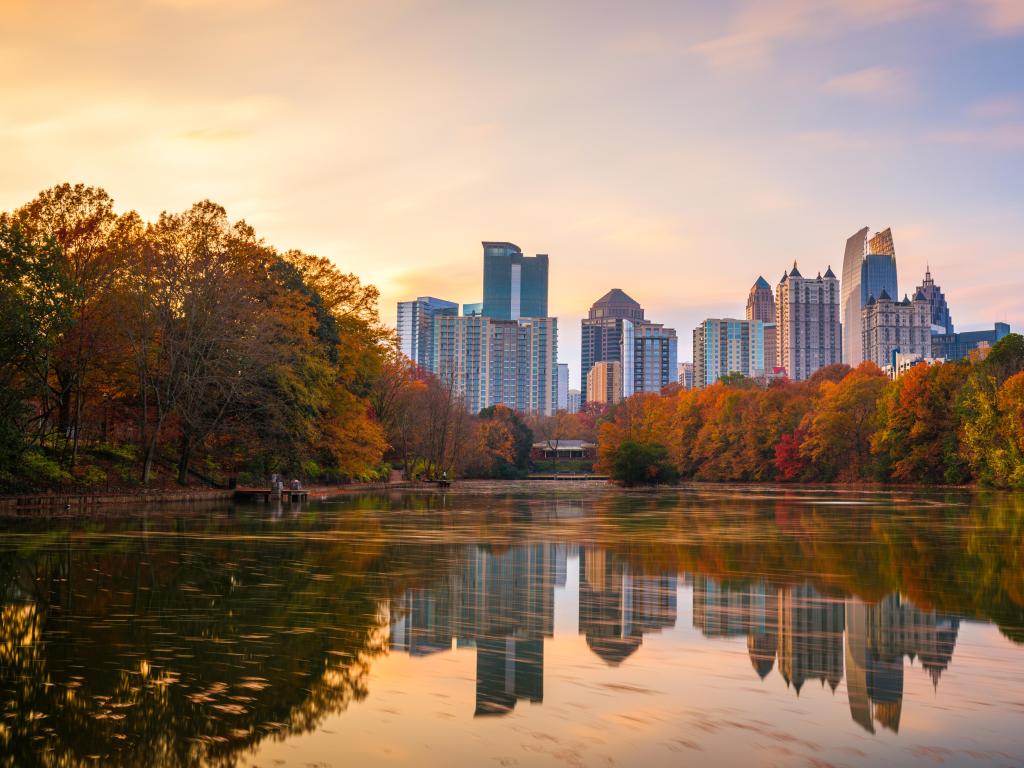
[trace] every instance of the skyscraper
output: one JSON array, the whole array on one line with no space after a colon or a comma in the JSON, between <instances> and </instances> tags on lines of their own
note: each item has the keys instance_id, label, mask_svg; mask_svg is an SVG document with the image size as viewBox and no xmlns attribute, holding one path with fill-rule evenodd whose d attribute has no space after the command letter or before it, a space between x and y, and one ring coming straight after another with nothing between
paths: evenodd
<instances>
[{"instance_id":1,"label":"skyscraper","mask_svg":"<svg viewBox=\"0 0 1024 768\"><path fill-rule=\"evenodd\" d=\"M411 360L424 369L429 369L432 363L433 353L433 336L432 325L434 316L458 316L458 304L429 296L418 298L412 301L398 302L397 330L399 337L401 351Z\"/></svg>"},{"instance_id":2,"label":"skyscraper","mask_svg":"<svg viewBox=\"0 0 1024 768\"><path fill-rule=\"evenodd\" d=\"M707 319L693 330L693 386L698 389L709 386L728 373L739 373L748 377L762 377L766 371L765 348L765 324L758 320L718 319Z\"/></svg>"},{"instance_id":3,"label":"skyscraper","mask_svg":"<svg viewBox=\"0 0 1024 768\"><path fill-rule=\"evenodd\" d=\"M775 300L770 286L763 276L759 276L749 293L746 308L746 320L756 320L766 323L775 323Z\"/></svg>"},{"instance_id":4,"label":"skyscraper","mask_svg":"<svg viewBox=\"0 0 1024 768\"><path fill-rule=\"evenodd\" d=\"M933 332L940 334L952 334L956 332L945 297L940 287L935 284L930 273L930 268L926 267L924 279L917 291L922 293L929 302L931 317L931 324Z\"/></svg>"},{"instance_id":5,"label":"skyscraper","mask_svg":"<svg viewBox=\"0 0 1024 768\"><path fill-rule=\"evenodd\" d=\"M816 278L803 278L795 262L792 271L783 275L776 289L776 314L778 361L791 379L798 381L808 378L819 368L842 361L842 328L839 318L840 301L839 282L829 266L824 276L819 273Z\"/></svg>"},{"instance_id":6,"label":"skyscraper","mask_svg":"<svg viewBox=\"0 0 1024 768\"><path fill-rule=\"evenodd\" d=\"M587 375L594 364L601 361L620 361L622 326L623 320L644 321L644 311L638 303L618 288L613 288L592 305L587 318L582 321L581 370L581 400L588 403L587 382Z\"/></svg>"},{"instance_id":7,"label":"skyscraper","mask_svg":"<svg viewBox=\"0 0 1024 768\"><path fill-rule=\"evenodd\" d=\"M675 330L659 324L643 321L623 320L620 344L620 358L622 365L622 397L627 398L637 393L648 392L659 393L663 387L671 383L676 374L677 364L677 339Z\"/></svg>"},{"instance_id":8,"label":"skyscraper","mask_svg":"<svg viewBox=\"0 0 1024 768\"><path fill-rule=\"evenodd\" d=\"M546 317L548 313L548 256L544 254L528 257L524 256L519 247L511 243L483 241L484 257L484 291L482 315L501 320L516 320L522 317Z\"/></svg>"},{"instance_id":9,"label":"skyscraper","mask_svg":"<svg viewBox=\"0 0 1024 768\"><path fill-rule=\"evenodd\" d=\"M692 362L679 362L677 368L677 381L683 389L688 390L694 388L694 366Z\"/></svg>"},{"instance_id":10,"label":"skyscraper","mask_svg":"<svg viewBox=\"0 0 1024 768\"><path fill-rule=\"evenodd\" d=\"M563 363L559 363L557 367L557 387L556 410L561 411L567 410L568 406L569 376L569 369L568 364Z\"/></svg>"},{"instance_id":11,"label":"skyscraper","mask_svg":"<svg viewBox=\"0 0 1024 768\"><path fill-rule=\"evenodd\" d=\"M502 320L481 316L460 317L440 316L434 322L433 363L429 369L457 394L465 398L467 408L472 414L497 403L515 410L551 415L555 411L557 400L557 318L522 318L518 321Z\"/></svg>"},{"instance_id":12,"label":"skyscraper","mask_svg":"<svg viewBox=\"0 0 1024 768\"><path fill-rule=\"evenodd\" d=\"M567 404L567 410L571 415L579 412L581 408L581 391L576 389L571 389L568 391Z\"/></svg>"},{"instance_id":13,"label":"skyscraper","mask_svg":"<svg viewBox=\"0 0 1024 768\"><path fill-rule=\"evenodd\" d=\"M872 237L868 237L869 227L864 227L848 239L844 253L841 307L843 361L854 367L863 361L861 311L871 296L878 297L883 289L891 296L898 296L898 285L894 246L891 232L888 228Z\"/></svg>"},{"instance_id":14,"label":"skyscraper","mask_svg":"<svg viewBox=\"0 0 1024 768\"><path fill-rule=\"evenodd\" d=\"M746 310L746 321L756 320L763 323L764 353L764 372L769 373L777 364L777 344L775 320L776 313L774 296L770 286L763 276L759 277L749 292Z\"/></svg>"},{"instance_id":15,"label":"skyscraper","mask_svg":"<svg viewBox=\"0 0 1024 768\"><path fill-rule=\"evenodd\" d=\"M588 402L610 405L614 405L622 400L622 365L620 361L599 361L592 366L590 371L587 375L587 382Z\"/></svg>"},{"instance_id":16,"label":"skyscraper","mask_svg":"<svg viewBox=\"0 0 1024 768\"><path fill-rule=\"evenodd\" d=\"M931 355L930 307L922 292L916 293L912 302L907 296L901 301L894 301L883 287L880 298L870 297L862 310L862 318L864 359L873 362L881 368L895 364L894 354L899 353L925 358Z\"/></svg>"}]
</instances>

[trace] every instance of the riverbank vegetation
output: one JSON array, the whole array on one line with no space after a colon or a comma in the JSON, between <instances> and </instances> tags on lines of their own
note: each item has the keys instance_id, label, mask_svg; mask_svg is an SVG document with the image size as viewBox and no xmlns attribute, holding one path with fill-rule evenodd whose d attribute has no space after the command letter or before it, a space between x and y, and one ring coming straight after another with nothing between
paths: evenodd
<instances>
[{"instance_id":1,"label":"riverbank vegetation","mask_svg":"<svg viewBox=\"0 0 1024 768\"><path fill-rule=\"evenodd\" d=\"M134 211L119 213L105 190L65 183L45 191L17 210L0 214L0 434L0 489L88 488L183 484L263 483L274 472L318 483L386 478L393 465L423 475L462 472L506 477L529 450L529 432L507 408L474 417L440 380L418 371L398 353L395 333L379 321L377 289L323 257L269 246L246 222L230 220L225 209L207 200L147 223Z\"/></svg>"},{"instance_id":2,"label":"riverbank vegetation","mask_svg":"<svg viewBox=\"0 0 1024 768\"><path fill-rule=\"evenodd\" d=\"M775 381L765 388L752 380L734 376L702 390L685 391L670 386L661 394L636 395L620 404L600 429L599 452L601 466L622 484L630 485L687 480L721 481L882 482L934 484L978 483L998 487L1024 487L1024 337L1012 333L993 346L987 355L934 366L919 365L893 382L871 362L854 369L841 365L826 367L805 382Z\"/></svg>"}]
</instances>

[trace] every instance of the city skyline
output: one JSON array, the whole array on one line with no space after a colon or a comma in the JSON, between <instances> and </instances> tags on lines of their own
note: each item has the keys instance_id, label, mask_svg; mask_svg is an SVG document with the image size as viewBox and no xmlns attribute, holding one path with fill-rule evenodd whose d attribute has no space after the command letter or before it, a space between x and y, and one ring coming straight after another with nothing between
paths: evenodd
<instances>
[{"instance_id":1,"label":"city skyline","mask_svg":"<svg viewBox=\"0 0 1024 768\"><path fill-rule=\"evenodd\" d=\"M551 254L550 315L574 329L595 296L618 284L668 327L691 329L705 318L738 316L737 301L760 273L771 281L791 262L840 266L842 239L864 222L896 226L901 273L917 281L927 265L944 287L961 331L989 328L994 321L1024 326L1020 160L1024 147L1024 93L1012 75L1024 55L1024 12L1015 0L964 2L786 0L769 15L748 0L697 7L663 3L609 9L585 25L582 4L502 9L455 3L375 8L311 3L301 12L274 0L240 6L229 0L163 0L95 7L68 3L45 18L28 2L7 2L1 35L8 75L1 87L8 109L0 131L9 159L0 205L9 210L62 180L103 186L122 210L135 209L150 220L209 196L276 244L323 255L381 289L382 318L393 326L396 301L422 295L479 299L476 245L481 238L514 238L525 250ZM517 56L493 57L497 37L517 39ZM565 360L577 360L579 339L564 333ZM626 279L633 263L649 268L650 275ZM682 332L680 359L690 359L688 332ZM500 100L502 110L481 110L484 97Z\"/></svg>"}]
</instances>

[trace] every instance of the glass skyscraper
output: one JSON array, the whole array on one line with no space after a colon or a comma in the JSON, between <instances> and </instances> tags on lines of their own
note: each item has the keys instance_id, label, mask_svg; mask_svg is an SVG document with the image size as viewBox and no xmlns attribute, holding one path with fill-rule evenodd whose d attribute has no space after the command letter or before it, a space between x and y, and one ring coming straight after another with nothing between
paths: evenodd
<instances>
[{"instance_id":1,"label":"glass skyscraper","mask_svg":"<svg viewBox=\"0 0 1024 768\"><path fill-rule=\"evenodd\" d=\"M624 320L644 322L644 310L639 304L620 289L614 287L591 306L588 317L582 320L581 333L581 402L589 402L587 376L596 363L604 361L612 362L621 360L621 340Z\"/></svg>"},{"instance_id":2,"label":"glass skyscraper","mask_svg":"<svg viewBox=\"0 0 1024 768\"><path fill-rule=\"evenodd\" d=\"M864 227L847 240L844 256L840 300L840 320L842 324L842 346L843 362L855 367L864 361L862 331L862 309L870 297L878 298L884 288L890 297L898 297L897 271L894 246L891 230L887 228L869 239L869 227Z\"/></svg>"},{"instance_id":3,"label":"glass skyscraper","mask_svg":"<svg viewBox=\"0 0 1024 768\"><path fill-rule=\"evenodd\" d=\"M397 302L397 327L401 351L421 368L430 369L433 362L433 320L435 316L458 316L458 304L433 297L419 297L412 301Z\"/></svg>"},{"instance_id":4,"label":"glass skyscraper","mask_svg":"<svg viewBox=\"0 0 1024 768\"><path fill-rule=\"evenodd\" d=\"M528 257L524 256L520 248L512 243L484 241L484 291L482 315L496 319L517 320L521 317L546 317L548 313L548 256L544 254Z\"/></svg>"}]
</instances>

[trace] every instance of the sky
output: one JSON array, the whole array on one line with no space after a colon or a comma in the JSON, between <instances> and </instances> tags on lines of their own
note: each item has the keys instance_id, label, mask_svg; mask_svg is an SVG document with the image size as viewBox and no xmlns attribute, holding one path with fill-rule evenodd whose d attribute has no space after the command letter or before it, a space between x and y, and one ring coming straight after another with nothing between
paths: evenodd
<instances>
[{"instance_id":1,"label":"sky","mask_svg":"<svg viewBox=\"0 0 1024 768\"><path fill-rule=\"evenodd\" d=\"M0 210L10 210L64 180L104 187L122 210L134 209L150 219L208 197L250 223L270 244L323 255L381 289L381 317L393 325L397 301L427 294L463 303L482 299L482 240L509 240L528 253L550 254L550 307L560 324L559 355L578 384L580 321L593 301L616 286L642 303L649 318L678 329L680 361L690 359L693 327L706 317L742 317L749 288L760 274L774 285L795 259L804 275L841 267L845 238L864 226L893 229L902 292L912 292L928 265L948 299L957 330L988 328L997 320L1024 327L1024 0L674 0L670 2L558 2L214 0L81 0L41 4L32 0L0 0Z\"/></svg>"}]
</instances>

